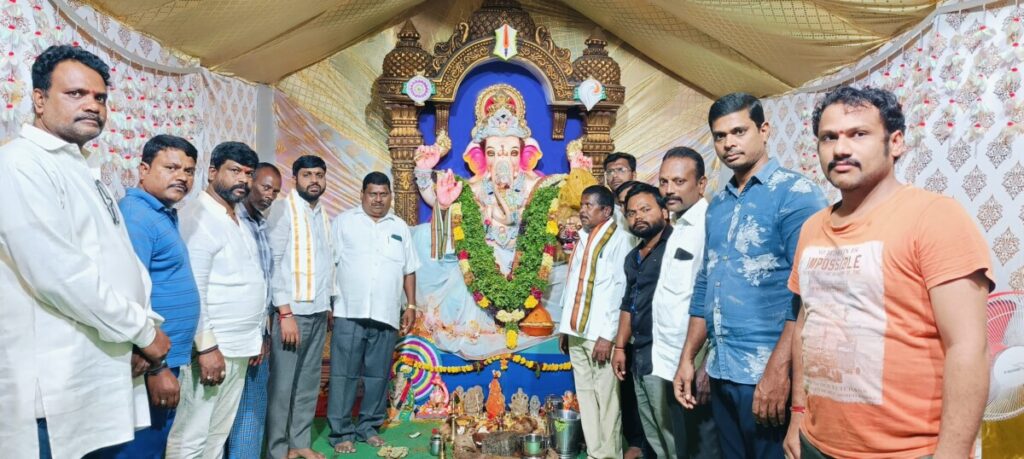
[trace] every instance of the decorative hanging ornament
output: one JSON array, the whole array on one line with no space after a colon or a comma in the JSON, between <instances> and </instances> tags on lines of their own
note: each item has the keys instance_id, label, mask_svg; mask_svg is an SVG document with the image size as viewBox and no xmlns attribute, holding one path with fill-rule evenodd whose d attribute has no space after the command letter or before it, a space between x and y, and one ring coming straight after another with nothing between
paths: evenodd
<instances>
[{"instance_id":1,"label":"decorative hanging ornament","mask_svg":"<svg viewBox=\"0 0 1024 459\"><path fill-rule=\"evenodd\" d=\"M589 112L598 102L607 98L603 84L591 76L577 86L575 92L575 98L581 102Z\"/></svg>"},{"instance_id":2,"label":"decorative hanging ornament","mask_svg":"<svg viewBox=\"0 0 1024 459\"><path fill-rule=\"evenodd\" d=\"M502 59L507 61L518 54L516 41L518 32L514 28L507 24L503 24L502 26L495 30L495 46L493 54Z\"/></svg>"},{"instance_id":3,"label":"decorative hanging ornament","mask_svg":"<svg viewBox=\"0 0 1024 459\"><path fill-rule=\"evenodd\" d=\"M433 82L421 74L413 77L403 84L402 93L406 94L409 98L413 100L417 106L422 106L432 95L436 93L436 88Z\"/></svg>"}]
</instances>

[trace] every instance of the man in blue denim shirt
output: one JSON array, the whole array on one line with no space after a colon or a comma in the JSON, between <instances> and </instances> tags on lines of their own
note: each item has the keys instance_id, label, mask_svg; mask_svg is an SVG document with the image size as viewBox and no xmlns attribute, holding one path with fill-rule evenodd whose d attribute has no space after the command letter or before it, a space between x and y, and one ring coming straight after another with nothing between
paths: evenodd
<instances>
[{"instance_id":1,"label":"man in blue denim shirt","mask_svg":"<svg viewBox=\"0 0 1024 459\"><path fill-rule=\"evenodd\" d=\"M759 99L744 93L733 93L718 99L710 108L709 121L717 155L733 172L733 177L711 201L706 218L707 238L703 264L697 279L690 308L690 324L676 380L677 397L689 409L695 401L691 392L694 358L704 342L708 341L706 370L711 379L711 403L714 419L720 430L720 441L724 457L782 458L790 383L791 341L796 313L787 283L801 227L806 219L826 205L825 198L816 184L797 173L783 168L766 153L766 145L770 130Z\"/></svg>"}]
</instances>

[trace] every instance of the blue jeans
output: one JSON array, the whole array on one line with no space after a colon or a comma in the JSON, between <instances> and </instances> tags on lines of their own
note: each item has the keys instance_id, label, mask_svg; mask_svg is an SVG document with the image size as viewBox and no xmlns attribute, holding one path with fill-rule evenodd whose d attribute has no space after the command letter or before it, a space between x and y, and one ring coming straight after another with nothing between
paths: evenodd
<instances>
[{"instance_id":1,"label":"blue jeans","mask_svg":"<svg viewBox=\"0 0 1024 459\"><path fill-rule=\"evenodd\" d=\"M722 457L729 459L737 458L784 459L783 443L788 423L775 427L757 424L752 410L755 385L742 384L711 378L711 403L712 415L718 428Z\"/></svg>"}]
</instances>

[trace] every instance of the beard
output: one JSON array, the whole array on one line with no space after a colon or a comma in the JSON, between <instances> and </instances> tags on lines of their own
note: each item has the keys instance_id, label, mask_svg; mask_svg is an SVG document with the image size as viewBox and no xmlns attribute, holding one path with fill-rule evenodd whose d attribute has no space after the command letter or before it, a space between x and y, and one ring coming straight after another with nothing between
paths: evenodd
<instances>
[{"instance_id":1,"label":"beard","mask_svg":"<svg viewBox=\"0 0 1024 459\"><path fill-rule=\"evenodd\" d=\"M664 220L659 219L658 221L650 222L645 228L637 228L637 224L630 227L630 231L636 236L644 240L649 240L664 230L666 224Z\"/></svg>"},{"instance_id":2,"label":"beard","mask_svg":"<svg viewBox=\"0 0 1024 459\"><path fill-rule=\"evenodd\" d=\"M244 200L250 191L249 186L244 184L238 184L228 188L223 188L215 183L214 190L222 199L231 204L236 204ZM233 193L237 190L244 190L245 193L240 197L237 196Z\"/></svg>"},{"instance_id":3,"label":"beard","mask_svg":"<svg viewBox=\"0 0 1024 459\"><path fill-rule=\"evenodd\" d=\"M300 197L306 201L311 203L317 201L321 197L324 192L324 189L321 185L318 192L312 193L308 192L310 187L308 185L305 189L296 187L296 190Z\"/></svg>"}]
</instances>

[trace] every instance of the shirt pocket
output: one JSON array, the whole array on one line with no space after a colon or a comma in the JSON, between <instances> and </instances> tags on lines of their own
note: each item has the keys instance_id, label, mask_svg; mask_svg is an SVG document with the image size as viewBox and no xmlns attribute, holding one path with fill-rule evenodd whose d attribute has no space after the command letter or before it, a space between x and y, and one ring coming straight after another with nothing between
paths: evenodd
<instances>
[{"instance_id":1,"label":"shirt pocket","mask_svg":"<svg viewBox=\"0 0 1024 459\"><path fill-rule=\"evenodd\" d=\"M389 261L402 265L405 265L405 249L403 243L393 237L389 236L385 245L383 252L383 257Z\"/></svg>"},{"instance_id":2,"label":"shirt pocket","mask_svg":"<svg viewBox=\"0 0 1024 459\"><path fill-rule=\"evenodd\" d=\"M672 257L666 264L664 271L661 273L666 290L674 296L680 296L688 293L692 293L693 285L695 276L693 272L694 260L683 260Z\"/></svg>"}]
</instances>

